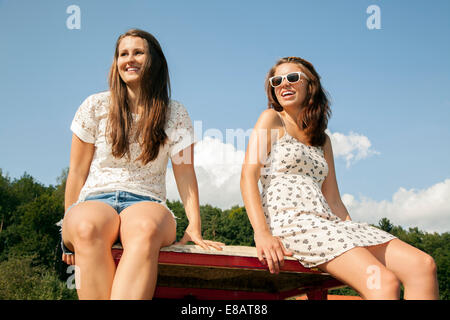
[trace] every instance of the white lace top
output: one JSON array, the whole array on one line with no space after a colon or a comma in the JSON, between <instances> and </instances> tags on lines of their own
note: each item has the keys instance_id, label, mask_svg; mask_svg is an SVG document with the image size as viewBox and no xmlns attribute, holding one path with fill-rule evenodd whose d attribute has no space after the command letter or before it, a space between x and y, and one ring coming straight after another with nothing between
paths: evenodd
<instances>
[{"instance_id":1,"label":"white lace top","mask_svg":"<svg viewBox=\"0 0 450 320\"><path fill-rule=\"evenodd\" d=\"M81 191L77 202L83 201L88 195L122 190L145 196L149 196L159 199L165 204L166 196L165 178L168 159L195 142L194 133L191 120L184 106L179 102L171 100L169 105L167 121L165 129L169 141L162 146L156 159L145 165L140 161L134 161L141 155L141 149L138 142L130 143L130 150L131 162L126 156L117 160L112 154L111 145L107 143L105 134L110 103L110 92L106 91L89 96L81 105L77 111L71 125L71 129L81 140L95 145L95 150L88 177ZM139 117L133 114L134 121ZM135 126L130 135L134 135Z\"/></svg>"}]
</instances>

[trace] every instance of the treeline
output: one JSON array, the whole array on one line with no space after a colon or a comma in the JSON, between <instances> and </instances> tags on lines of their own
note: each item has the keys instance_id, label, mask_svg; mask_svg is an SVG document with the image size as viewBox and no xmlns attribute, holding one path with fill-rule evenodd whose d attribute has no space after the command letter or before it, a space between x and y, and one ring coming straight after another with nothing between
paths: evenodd
<instances>
[{"instance_id":1,"label":"treeline","mask_svg":"<svg viewBox=\"0 0 450 320\"><path fill-rule=\"evenodd\" d=\"M32 176L26 173L19 179L11 179L0 170L0 299L77 299L76 290L67 288L70 284L71 270L61 260L59 227L55 225L64 215L64 192L67 169L63 171L55 186L45 186L36 181ZM244 207L233 207L225 211L209 205L201 205L202 230L204 238L223 242L229 245L239 245L254 246L253 232ZM429 254L434 258L437 265L441 299L450 299L449 279L450 245L449 233L427 233L415 228L404 229L400 226L394 226L388 219L384 218L376 226ZM181 239L188 222L182 203L178 201L168 201L168 205L179 219L177 219L177 240ZM330 292L336 294L357 294L352 289L346 288Z\"/></svg>"}]
</instances>

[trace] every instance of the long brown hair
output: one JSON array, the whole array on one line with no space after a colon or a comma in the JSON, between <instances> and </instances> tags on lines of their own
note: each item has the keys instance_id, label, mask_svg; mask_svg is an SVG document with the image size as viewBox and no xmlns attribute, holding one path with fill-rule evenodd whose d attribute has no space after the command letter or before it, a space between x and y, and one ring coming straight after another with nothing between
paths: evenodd
<instances>
[{"instance_id":1,"label":"long brown hair","mask_svg":"<svg viewBox=\"0 0 450 320\"><path fill-rule=\"evenodd\" d=\"M297 121L298 126L303 130L308 139L310 144L314 146L323 146L326 138L325 130L327 130L328 120L331 115L330 103L326 92L320 82L320 77L310 62L298 57L287 57L279 60L269 71L265 82L266 93L268 98L268 107L273 108L279 112L283 110L276 97L274 88L269 84L269 78L273 76L277 67L282 64L289 63L293 63L299 65L309 78L307 88L307 93Z\"/></svg>"},{"instance_id":2,"label":"long brown hair","mask_svg":"<svg viewBox=\"0 0 450 320\"><path fill-rule=\"evenodd\" d=\"M111 98L111 105L108 118L107 137L112 146L112 153L114 157L121 158L126 155L130 160L130 140L139 141L142 152L136 160L141 160L144 165L158 157L160 146L166 142L167 136L164 129L167 111L170 99L170 82L167 62L160 45L154 36L145 31L137 29L131 29L119 36L116 44L114 58L109 74L109 83ZM148 58L143 67L143 72L140 81L140 96L138 100L143 107L136 125L136 133L134 137L130 137L133 120L132 114L127 99L127 85L120 77L117 63L120 41L127 36L139 37L147 41Z\"/></svg>"}]
</instances>

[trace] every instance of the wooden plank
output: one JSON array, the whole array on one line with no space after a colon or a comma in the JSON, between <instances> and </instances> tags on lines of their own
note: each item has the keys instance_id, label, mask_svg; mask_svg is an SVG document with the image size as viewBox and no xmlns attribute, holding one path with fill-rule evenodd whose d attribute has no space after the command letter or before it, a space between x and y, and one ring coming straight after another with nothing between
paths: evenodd
<instances>
[{"instance_id":1,"label":"wooden plank","mask_svg":"<svg viewBox=\"0 0 450 320\"><path fill-rule=\"evenodd\" d=\"M320 299L326 296L327 289L345 286L344 284L318 269L313 270L304 267L294 258L286 257L285 263L278 275L269 273L267 266L262 265L257 256L255 247L237 246L225 246L222 251L214 249L205 250L195 245L173 245L161 249L159 257L157 288L154 295L159 298L194 297L201 299L268 299L281 299L309 292L312 298ZM121 246L115 245L112 250L116 263L119 262L122 252Z\"/></svg>"},{"instance_id":2,"label":"wooden plank","mask_svg":"<svg viewBox=\"0 0 450 320\"><path fill-rule=\"evenodd\" d=\"M255 247L245 246L224 246L222 252L211 247L211 250L205 250L199 246L195 245L172 245L161 249L159 259L160 264L200 265L206 265L220 267L231 267L256 269L258 270L262 269L267 270L267 266L262 265L258 258ZM298 260L292 257L285 257L284 265L280 270L288 272L296 272L319 273L325 274L318 268L306 268L298 262ZM112 249L122 249L121 245L115 245ZM189 257L189 259L184 258Z\"/></svg>"}]
</instances>

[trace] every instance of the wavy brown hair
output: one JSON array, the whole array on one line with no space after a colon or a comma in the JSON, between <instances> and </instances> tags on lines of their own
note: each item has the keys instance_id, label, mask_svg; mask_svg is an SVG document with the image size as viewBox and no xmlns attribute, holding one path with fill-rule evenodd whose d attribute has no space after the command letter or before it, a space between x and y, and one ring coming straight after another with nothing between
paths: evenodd
<instances>
[{"instance_id":1,"label":"wavy brown hair","mask_svg":"<svg viewBox=\"0 0 450 320\"><path fill-rule=\"evenodd\" d=\"M118 37L116 44L114 58L109 74L109 85L111 97L111 103L107 127L107 137L112 146L112 153L114 157L119 158L126 156L130 159L130 140L138 141L142 151L140 155L136 160L141 160L144 165L155 159L158 155L160 147L166 142L167 137L164 127L166 123L166 116L170 98L170 82L167 62L160 45L154 36L145 31L137 29L131 29ZM127 97L127 86L120 76L117 61L119 54L119 45L122 39L129 36L145 39L148 54L148 58L143 67L142 76L140 80L140 95L137 100L143 107L139 114L140 118L136 124L136 134L131 138L131 130L133 123L133 119Z\"/></svg>"},{"instance_id":2,"label":"wavy brown hair","mask_svg":"<svg viewBox=\"0 0 450 320\"><path fill-rule=\"evenodd\" d=\"M289 63L297 64L305 73L309 79L307 86L307 93L296 124L303 130L309 140L308 143L314 146L324 146L326 137L325 131L327 128L328 120L331 115L330 103L326 92L320 82L320 77L310 62L298 57L286 57L279 60L269 71L265 83L266 92L268 99L268 107L274 109L280 113L283 109L276 97L274 88L269 84L269 78L273 76L277 67L282 64Z\"/></svg>"}]
</instances>

